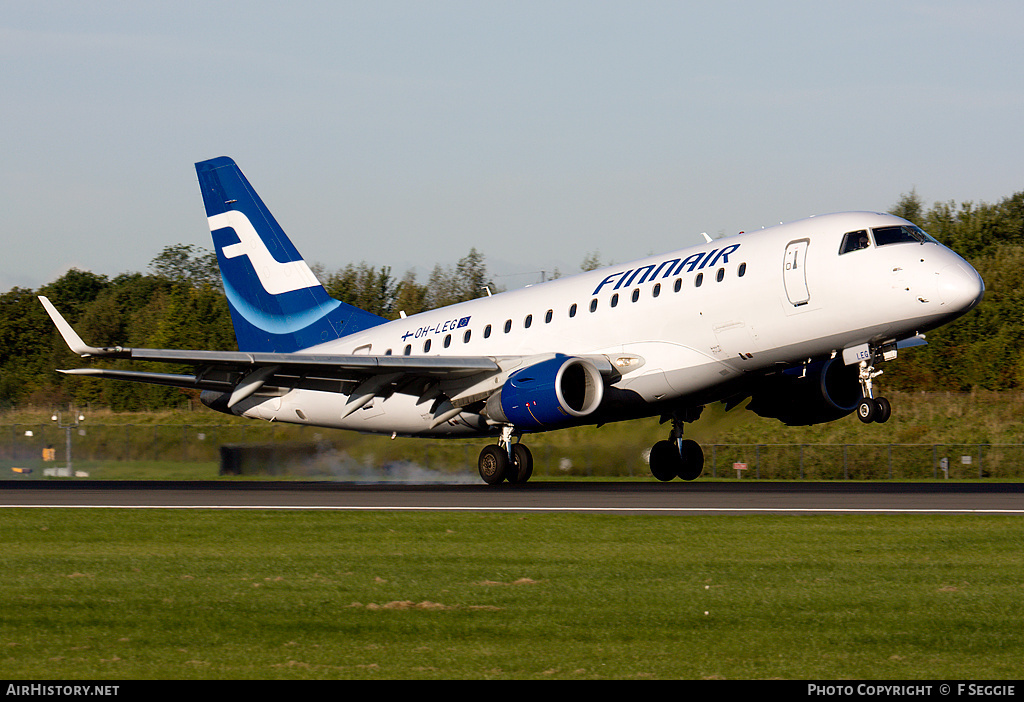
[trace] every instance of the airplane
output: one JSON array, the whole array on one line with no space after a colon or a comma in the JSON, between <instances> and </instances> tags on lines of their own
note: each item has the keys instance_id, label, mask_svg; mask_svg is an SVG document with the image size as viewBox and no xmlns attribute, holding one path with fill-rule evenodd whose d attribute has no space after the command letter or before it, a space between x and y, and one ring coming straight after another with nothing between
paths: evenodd
<instances>
[{"instance_id":1,"label":"airplane","mask_svg":"<svg viewBox=\"0 0 1024 702\"><path fill-rule=\"evenodd\" d=\"M660 481L697 479L703 471L704 453L697 441L684 438L684 428L713 403L738 406L794 426L833 421L855 412L862 422L887 422L892 405L873 391L880 364L894 360L899 350L925 344L924 334L967 313L982 300L985 284L969 263L909 221L883 212L846 212L813 217L716 240L706 236L699 245L480 298L390 321L335 299L328 294L234 161L224 156L195 164L239 351L178 350L87 346L45 296L39 298L69 347L83 358L118 358L192 365L193 375L96 368L63 370L66 374L194 388L210 409L244 417L399 436L497 438L480 452L477 470L486 484L523 484L532 476L534 458L521 437L537 432L656 416L672 426L668 437L651 447L651 474Z\"/></svg>"}]
</instances>

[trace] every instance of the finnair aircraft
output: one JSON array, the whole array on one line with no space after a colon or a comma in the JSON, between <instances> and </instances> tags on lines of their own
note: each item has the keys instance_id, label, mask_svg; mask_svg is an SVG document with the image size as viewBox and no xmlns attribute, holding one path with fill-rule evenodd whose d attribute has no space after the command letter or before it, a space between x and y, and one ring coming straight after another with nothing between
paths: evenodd
<instances>
[{"instance_id":1,"label":"finnair aircraft","mask_svg":"<svg viewBox=\"0 0 1024 702\"><path fill-rule=\"evenodd\" d=\"M872 390L880 363L894 359L899 349L924 344L923 334L968 312L981 300L985 286L978 273L963 259L910 222L885 213L855 212L818 216L442 308L390 321L330 297L232 159L219 158L195 164L236 333L238 352L166 350L87 346L46 298L40 299L71 349L82 356L170 362L195 366L193 376L85 367L61 372L200 389L202 402L214 410L252 418L404 436L497 438L479 454L479 473L486 483L524 483L532 473L533 459L521 436L570 426L658 416L673 428L650 452L650 469L658 480L695 479L703 472L703 451L695 441L683 438L684 429L709 403L749 401L747 409L793 426L832 421L854 412L864 422L888 420L891 404Z\"/></svg>"}]
</instances>

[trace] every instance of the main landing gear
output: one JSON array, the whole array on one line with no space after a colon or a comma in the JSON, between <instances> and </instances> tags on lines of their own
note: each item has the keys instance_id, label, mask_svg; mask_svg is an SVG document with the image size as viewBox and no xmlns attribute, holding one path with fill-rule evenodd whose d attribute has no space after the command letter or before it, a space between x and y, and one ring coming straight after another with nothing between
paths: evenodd
<instances>
[{"instance_id":1,"label":"main landing gear","mask_svg":"<svg viewBox=\"0 0 1024 702\"><path fill-rule=\"evenodd\" d=\"M873 393L873 379L884 372L875 369L874 362L877 356L873 351L871 361L860 361L859 380L863 396L856 409L857 416L864 423L884 423L891 417L891 406L888 400L883 397L874 398Z\"/></svg>"},{"instance_id":2,"label":"main landing gear","mask_svg":"<svg viewBox=\"0 0 1024 702\"><path fill-rule=\"evenodd\" d=\"M499 484L504 481L514 484L526 483L532 475L533 469L533 458L529 448L518 442L518 435L511 425L503 427L498 444L485 447L479 456L478 465L479 474L485 482L491 485Z\"/></svg>"},{"instance_id":3,"label":"main landing gear","mask_svg":"<svg viewBox=\"0 0 1024 702\"><path fill-rule=\"evenodd\" d=\"M703 471L704 457L702 449L696 441L683 438L683 419L678 415L673 414L673 427L668 440L659 441L652 447L649 458L650 470L655 478L664 482L672 480L677 477L687 481L692 481L699 477Z\"/></svg>"}]
</instances>

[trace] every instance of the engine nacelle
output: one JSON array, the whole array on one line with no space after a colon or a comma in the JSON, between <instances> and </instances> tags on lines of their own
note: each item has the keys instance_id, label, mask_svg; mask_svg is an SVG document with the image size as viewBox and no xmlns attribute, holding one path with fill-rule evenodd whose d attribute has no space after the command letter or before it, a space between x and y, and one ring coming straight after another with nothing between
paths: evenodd
<instances>
[{"instance_id":1,"label":"engine nacelle","mask_svg":"<svg viewBox=\"0 0 1024 702\"><path fill-rule=\"evenodd\" d=\"M228 402L232 394L228 393L208 390L203 390L200 394L200 400L202 404L213 410L227 414L234 414L228 406Z\"/></svg>"},{"instance_id":2,"label":"engine nacelle","mask_svg":"<svg viewBox=\"0 0 1024 702\"><path fill-rule=\"evenodd\" d=\"M843 417L855 410L862 396L859 380L859 369L857 365L844 365L840 358L813 363L803 368L790 370L767 378L753 394L748 409L763 417L775 418L788 425L798 426L829 422Z\"/></svg>"},{"instance_id":3,"label":"engine nacelle","mask_svg":"<svg viewBox=\"0 0 1024 702\"><path fill-rule=\"evenodd\" d=\"M600 373L594 364L584 359L561 355L513 372L500 389L487 399L484 414L493 421L528 429L551 428L594 412L603 400L604 384Z\"/></svg>"}]
</instances>

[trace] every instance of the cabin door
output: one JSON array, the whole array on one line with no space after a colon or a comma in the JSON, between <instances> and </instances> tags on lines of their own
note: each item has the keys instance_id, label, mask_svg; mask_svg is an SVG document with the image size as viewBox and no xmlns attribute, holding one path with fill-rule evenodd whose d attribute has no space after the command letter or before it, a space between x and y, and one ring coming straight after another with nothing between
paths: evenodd
<instances>
[{"instance_id":1,"label":"cabin door","mask_svg":"<svg viewBox=\"0 0 1024 702\"><path fill-rule=\"evenodd\" d=\"M786 293L790 303L794 306L806 305L809 301L809 292L806 274L806 262L809 239L801 239L789 243L785 251L783 277Z\"/></svg>"}]
</instances>

